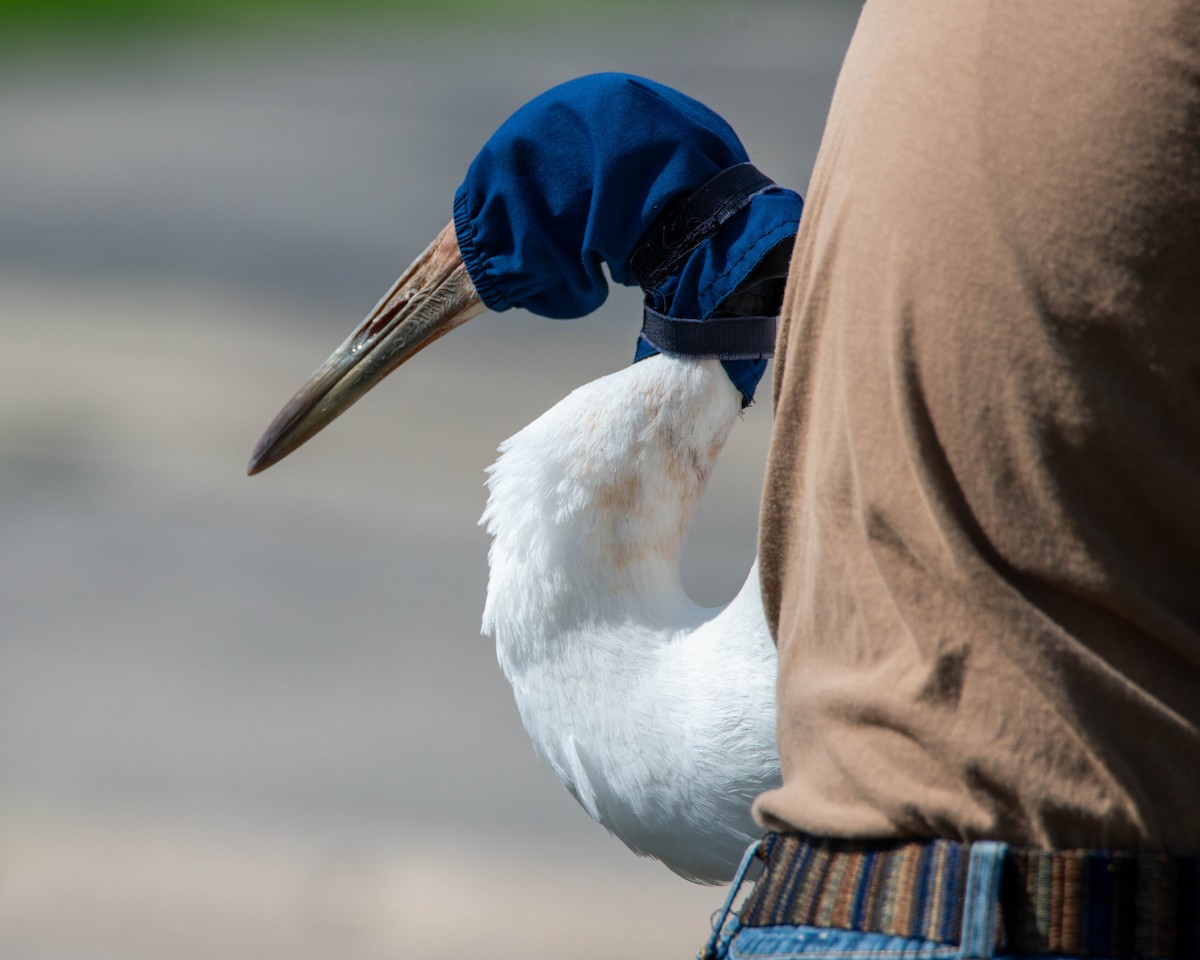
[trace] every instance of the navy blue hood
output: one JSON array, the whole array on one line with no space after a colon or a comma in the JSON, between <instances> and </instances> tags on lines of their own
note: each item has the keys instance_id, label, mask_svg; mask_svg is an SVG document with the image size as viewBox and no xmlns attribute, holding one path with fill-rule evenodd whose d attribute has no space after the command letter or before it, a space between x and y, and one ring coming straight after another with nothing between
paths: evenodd
<instances>
[{"instance_id":1,"label":"navy blue hood","mask_svg":"<svg viewBox=\"0 0 1200 960\"><path fill-rule=\"evenodd\" d=\"M671 201L698 188L724 169L748 161L747 153L729 125L706 106L658 83L631 75L611 73L584 77L559 85L526 104L504 122L475 158L454 198L454 219L459 247L469 273L485 305L496 312L516 306L550 318L576 318L596 310L608 296L602 262L616 283L636 285L629 260L647 231ZM646 291L648 304L670 316L706 320L777 244L795 235L803 202L794 191L773 187L757 195L688 256L656 289ZM767 363L764 359L722 361L748 402ZM637 358L656 352L642 339Z\"/></svg>"}]
</instances>

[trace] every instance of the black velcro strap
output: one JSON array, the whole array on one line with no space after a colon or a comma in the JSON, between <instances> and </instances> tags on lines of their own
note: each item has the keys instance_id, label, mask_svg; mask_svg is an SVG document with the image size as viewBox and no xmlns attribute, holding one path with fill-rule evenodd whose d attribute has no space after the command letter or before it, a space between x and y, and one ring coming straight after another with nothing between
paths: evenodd
<instances>
[{"instance_id":1,"label":"black velcro strap","mask_svg":"<svg viewBox=\"0 0 1200 960\"><path fill-rule=\"evenodd\" d=\"M725 360L750 360L770 357L774 354L778 316L744 317L711 317L705 320L670 317L645 305L641 336L662 353L701 358L715 358Z\"/></svg>"},{"instance_id":2,"label":"black velcro strap","mask_svg":"<svg viewBox=\"0 0 1200 960\"><path fill-rule=\"evenodd\" d=\"M652 292L677 268L684 258L715 233L731 217L746 206L753 197L776 184L747 161L725 169L694 191L671 203L651 226L630 259L630 268L644 291Z\"/></svg>"}]
</instances>

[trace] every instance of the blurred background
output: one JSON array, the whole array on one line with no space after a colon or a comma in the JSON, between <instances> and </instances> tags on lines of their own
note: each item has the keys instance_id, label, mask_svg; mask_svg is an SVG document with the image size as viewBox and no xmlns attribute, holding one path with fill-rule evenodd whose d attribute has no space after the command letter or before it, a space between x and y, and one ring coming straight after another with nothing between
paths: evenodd
<instances>
[{"instance_id":1,"label":"blurred background","mask_svg":"<svg viewBox=\"0 0 1200 960\"><path fill-rule=\"evenodd\" d=\"M534 757L479 621L486 582L483 471L500 442L576 386L628 363L640 321L637 291L616 289L599 315L567 324L511 313L481 317L424 353L298 454L253 481L243 475L250 448L277 410L449 218L452 194L480 143L519 105L556 82L600 69L640 72L704 100L729 120L765 173L805 189L837 72L860 6L853 0L641 4L481 0L1 0L0 30L0 953L6 960L459 957L691 957L723 893L692 885L631 854L592 822ZM721 459L688 553L685 580L696 599L714 606L731 598L749 568L770 412L765 387Z\"/></svg>"}]
</instances>

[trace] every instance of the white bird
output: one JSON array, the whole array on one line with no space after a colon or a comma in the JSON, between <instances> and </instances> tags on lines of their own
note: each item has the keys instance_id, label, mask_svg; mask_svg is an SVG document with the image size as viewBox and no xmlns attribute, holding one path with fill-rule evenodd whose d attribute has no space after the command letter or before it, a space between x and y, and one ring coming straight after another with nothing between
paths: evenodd
<instances>
[{"instance_id":1,"label":"white bird","mask_svg":"<svg viewBox=\"0 0 1200 960\"><path fill-rule=\"evenodd\" d=\"M764 619L756 567L733 602L719 610L700 608L687 597L680 580L680 549L713 464L740 412L741 398L717 361L655 356L579 388L504 444L490 475L485 522L492 537L483 630L496 640L498 656L534 746L588 813L638 853L653 856L690 880L728 881L743 851L758 833L749 812L755 795L779 783L774 724L775 651Z\"/></svg>"},{"instance_id":2,"label":"white bird","mask_svg":"<svg viewBox=\"0 0 1200 960\"><path fill-rule=\"evenodd\" d=\"M722 609L705 609L690 601L680 581L680 551L709 474L744 403L719 361L659 354L581 387L500 446L501 456L488 472L488 499L482 521L492 538L483 631L495 640L498 658L534 747L588 814L638 854L654 857L689 880L712 883L730 880L747 845L761 834L749 812L755 795L780 783L774 712L776 653L766 626L755 565L735 599ZM250 461L251 475L269 466L307 440L392 370L429 343L486 309L467 271L452 222L410 267L346 342L324 363L269 427Z\"/></svg>"}]
</instances>

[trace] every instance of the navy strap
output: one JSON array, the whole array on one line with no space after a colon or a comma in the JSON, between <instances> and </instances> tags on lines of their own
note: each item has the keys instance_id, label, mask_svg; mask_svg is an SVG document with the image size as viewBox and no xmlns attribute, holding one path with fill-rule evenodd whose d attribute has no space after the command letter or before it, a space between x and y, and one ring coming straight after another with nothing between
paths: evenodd
<instances>
[{"instance_id":1,"label":"navy strap","mask_svg":"<svg viewBox=\"0 0 1200 960\"><path fill-rule=\"evenodd\" d=\"M715 358L725 360L750 360L770 357L774 354L778 316L744 317L711 317L705 320L671 317L645 305L641 336L661 353L701 358Z\"/></svg>"},{"instance_id":2,"label":"navy strap","mask_svg":"<svg viewBox=\"0 0 1200 960\"><path fill-rule=\"evenodd\" d=\"M649 229L630 258L629 266L643 290L650 293L663 283L685 258L735 214L749 204L754 196L778 185L749 162L727 167L694 191L671 204Z\"/></svg>"}]
</instances>

